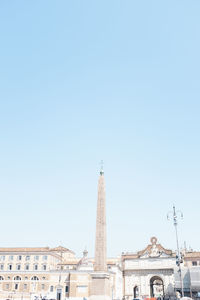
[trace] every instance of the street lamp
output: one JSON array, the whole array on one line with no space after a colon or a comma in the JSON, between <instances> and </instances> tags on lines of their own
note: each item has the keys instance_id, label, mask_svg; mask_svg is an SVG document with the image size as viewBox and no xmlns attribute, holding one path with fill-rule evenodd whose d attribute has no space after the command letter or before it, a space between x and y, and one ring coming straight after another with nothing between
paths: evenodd
<instances>
[{"instance_id":1,"label":"street lamp","mask_svg":"<svg viewBox=\"0 0 200 300\"><path fill-rule=\"evenodd\" d=\"M178 237L177 226L177 218L178 218L177 214L180 214L181 218L182 219L183 219L183 215L181 211L180 210L176 211L175 206L173 206L173 211L169 211L167 215L167 219L169 220L170 219L170 215L172 216L173 222L175 228L176 238L177 248L176 263L179 269L178 271L179 273L180 278L181 288L182 297L184 297L183 283L182 279L181 264L183 262L182 258L182 254L180 253Z\"/></svg>"}]
</instances>

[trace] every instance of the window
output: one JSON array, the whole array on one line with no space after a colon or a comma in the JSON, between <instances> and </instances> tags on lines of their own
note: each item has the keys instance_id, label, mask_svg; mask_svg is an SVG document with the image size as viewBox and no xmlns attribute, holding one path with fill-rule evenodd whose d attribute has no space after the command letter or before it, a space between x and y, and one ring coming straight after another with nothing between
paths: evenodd
<instances>
[{"instance_id":1,"label":"window","mask_svg":"<svg viewBox=\"0 0 200 300\"><path fill-rule=\"evenodd\" d=\"M13 258L13 255L10 255L9 258L9 260L13 260L14 256Z\"/></svg>"},{"instance_id":2,"label":"window","mask_svg":"<svg viewBox=\"0 0 200 300\"><path fill-rule=\"evenodd\" d=\"M18 288L18 283L16 283L14 289L17 290Z\"/></svg>"},{"instance_id":3,"label":"window","mask_svg":"<svg viewBox=\"0 0 200 300\"><path fill-rule=\"evenodd\" d=\"M29 270L29 264L26 264L25 266L25 270Z\"/></svg>"},{"instance_id":4,"label":"window","mask_svg":"<svg viewBox=\"0 0 200 300\"><path fill-rule=\"evenodd\" d=\"M4 255L0 257L0 260L3 261L5 260L5 256Z\"/></svg>"},{"instance_id":5,"label":"window","mask_svg":"<svg viewBox=\"0 0 200 300\"><path fill-rule=\"evenodd\" d=\"M37 261L39 260L39 256L37 254L35 257L34 255L34 260Z\"/></svg>"},{"instance_id":6,"label":"window","mask_svg":"<svg viewBox=\"0 0 200 300\"><path fill-rule=\"evenodd\" d=\"M38 265L36 263L34 266L34 270L38 270Z\"/></svg>"},{"instance_id":7,"label":"window","mask_svg":"<svg viewBox=\"0 0 200 300\"><path fill-rule=\"evenodd\" d=\"M21 265L19 263L17 266L17 270L21 270Z\"/></svg>"},{"instance_id":8,"label":"window","mask_svg":"<svg viewBox=\"0 0 200 300\"><path fill-rule=\"evenodd\" d=\"M45 266L44 264L42 267L43 270L46 270L47 268L46 264Z\"/></svg>"},{"instance_id":9,"label":"window","mask_svg":"<svg viewBox=\"0 0 200 300\"><path fill-rule=\"evenodd\" d=\"M197 261L192 261L192 266L197 266Z\"/></svg>"},{"instance_id":10,"label":"window","mask_svg":"<svg viewBox=\"0 0 200 300\"><path fill-rule=\"evenodd\" d=\"M42 280L45 280L47 278L43 277L42 276Z\"/></svg>"},{"instance_id":11,"label":"window","mask_svg":"<svg viewBox=\"0 0 200 300\"><path fill-rule=\"evenodd\" d=\"M28 280L28 277L26 275L25 280Z\"/></svg>"},{"instance_id":12,"label":"window","mask_svg":"<svg viewBox=\"0 0 200 300\"><path fill-rule=\"evenodd\" d=\"M69 287L67 285L65 288L65 292L68 293L69 289Z\"/></svg>"},{"instance_id":13,"label":"window","mask_svg":"<svg viewBox=\"0 0 200 300\"><path fill-rule=\"evenodd\" d=\"M30 255L26 256L26 261L29 261L30 260L30 256L28 256Z\"/></svg>"},{"instance_id":14,"label":"window","mask_svg":"<svg viewBox=\"0 0 200 300\"><path fill-rule=\"evenodd\" d=\"M14 280L20 281L21 279L21 277L20 276L16 276L15 275Z\"/></svg>"},{"instance_id":15,"label":"window","mask_svg":"<svg viewBox=\"0 0 200 300\"><path fill-rule=\"evenodd\" d=\"M33 280L38 280L40 279L36 276L34 276L30 279Z\"/></svg>"},{"instance_id":16,"label":"window","mask_svg":"<svg viewBox=\"0 0 200 300\"><path fill-rule=\"evenodd\" d=\"M10 276L8 276L7 279L10 280Z\"/></svg>"},{"instance_id":17,"label":"window","mask_svg":"<svg viewBox=\"0 0 200 300\"><path fill-rule=\"evenodd\" d=\"M8 266L8 270L12 270L12 264L9 264Z\"/></svg>"},{"instance_id":18,"label":"window","mask_svg":"<svg viewBox=\"0 0 200 300\"><path fill-rule=\"evenodd\" d=\"M20 254L18 257L19 262L20 261L22 260L22 256Z\"/></svg>"},{"instance_id":19,"label":"window","mask_svg":"<svg viewBox=\"0 0 200 300\"><path fill-rule=\"evenodd\" d=\"M47 256L45 254L43 257L43 260L47 260Z\"/></svg>"},{"instance_id":20,"label":"window","mask_svg":"<svg viewBox=\"0 0 200 300\"><path fill-rule=\"evenodd\" d=\"M133 294L134 298L137 298L139 295L139 290L137 284L133 289Z\"/></svg>"},{"instance_id":21,"label":"window","mask_svg":"<svg viewBox=\"0 0 200 300\"><path fill-rule=\"evenodd\" d=\"M6 289L9 290L9 284L6 284Z\"/></svg>"},{"instance_id":22,"label":"window","mask_svg":"<svg viewBox=\"0 0 200 300\"><path fill-rule=\"evenodd\" d=\"M50 286L50 292L53 292L54 288L53 286Z\"/></svg>"},{"instance_id":23,"label":"window","mask_svg":"<svg viewBox=\"0 0 200 300\"><path fill-rule=\"evenodd\" d=\"M2 263L0 266L0 270L4 270L4 265Z\"/></svg>"},{"instance_id":24,"label":"window","mask_svg":"<svg viewBox=\"0 0 200 300\"><path fill-rule=\"evenodd\" d=\"M24 290L27 290L27 284L24 284Z\"/></svg>"},{"instance_id":25,"label":"window","mask_svg":"<svg viewBox=\"0 0 200 300\"><path fill-rule=\"evenodd\" d=\"M0 280L4 280L3 276L0 276Z\"/></svg>"},{"instance_id":26,"label":"window","mask_svg":"<svg viewBox=\"0 0 200 300\"><path fill-rule=\"evenodd\" d=\"M45 288L45 284L41 284L43 285L41 287L43 291Z\"/></svg>"}]
</instances>

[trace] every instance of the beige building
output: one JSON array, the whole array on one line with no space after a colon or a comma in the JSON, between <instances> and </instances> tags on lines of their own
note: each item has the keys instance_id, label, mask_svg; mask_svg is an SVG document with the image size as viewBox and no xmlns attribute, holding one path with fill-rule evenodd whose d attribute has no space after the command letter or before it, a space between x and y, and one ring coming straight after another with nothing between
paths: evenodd
<instances>
[{"instance_id":1,"label":"beige building","mask_svg":"<svg viewBox=\"0 0 200 300\"><path fill-rule=\"evenodd\" d=\"M184 254L184 265L187 267L200 266L200 252L196 251L186 251Z\"/></svg>"},{"instance_id":2,"label":"beige building","mask_svg":"<svg viewBox=\"0 0 200 300\"><path fill-rule=\"evenodd\" d=\"M35 295L43 295L54 292L60 280L58 274L52 276L52 272L57 272L58 264L64 259L65 259L72 263L69 268L73 268L73 263L75 256L73 252L68 249L60 247L51 249L47 247L43 248L0 248L0 291L0 299L34 299Z\"/></svg>"},{"instance_id":3,"label":"beige building","mask_svg":"<svg viewBox=\"0 0 200 300\"><path fill-rule=\"evenodd\" d=\"M89 259L87 256L87 251L84 251L82 259L78 259L73 251L63 247L51 248L45 247L43 248L0 248L0 299L30 300L43 299L54 299L58 300L69 299L88 299L90 294L91 284L91 275L94 271L94 259ZM122 273L120 269L120 258L108 259L108 269L111 279L111 294L113 295L113 299L122 299L122 289L120 289L120 284L122 281Z\"/></svg>"}]
</instances>

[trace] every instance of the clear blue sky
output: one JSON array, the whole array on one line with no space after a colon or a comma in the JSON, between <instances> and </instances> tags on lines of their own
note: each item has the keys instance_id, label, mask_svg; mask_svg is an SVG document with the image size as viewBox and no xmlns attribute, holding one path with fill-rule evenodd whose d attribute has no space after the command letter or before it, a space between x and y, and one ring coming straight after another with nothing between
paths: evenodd
<instances>
[{"instance_id":1,"label":"clear blue sky","mask_svg":"<svg viewBox=\"0 0 200 300\"><path fill-rule=\"evenodd\" d=\"M0 5L0 158L1 246L55 246L61 243L74 251L80 256L86 245L92 257L94 251L97 186L100 159L104 159L107 199L108 255L113 256L125 251L134 251L143 249L149 241L150 237L155 235L165 248L176 248L173 224L166 219L166 215L174 204L184 212L184 220L179 223L180 245L185 241L194 249L200 249L199 229L200 225L200 74L200 0L173 0L165 1L156 0L106 1L66 1L37 0L33 1L13 1L1 0Z\"/></svg>"}]
</instances>

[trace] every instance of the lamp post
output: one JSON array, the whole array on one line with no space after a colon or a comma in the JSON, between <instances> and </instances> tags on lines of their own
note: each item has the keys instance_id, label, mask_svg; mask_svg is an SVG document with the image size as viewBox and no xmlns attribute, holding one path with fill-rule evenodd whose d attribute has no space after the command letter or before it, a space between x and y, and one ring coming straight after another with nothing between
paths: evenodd
<instances>
[{"instance_id":1,"label":"lamp post","mask_svg":"<svg viewBox=\"0 0 200 300\"><path fill-rule=\"evenodd\" d=\"M177 248L176 263L179 269L178 271L179 273L180 278L181 288L182 297L184 297L183 283L182 279L181 264L183 262L181 253L180 253L178 237L177 224L178 226L177 217L178 219L177 213L180 214L181 218L182 219L183 219L183 215L181 211L180 210L176 211L175 206L173 206L173 211L169 211L167 215L167 219L169 220L170 219L170 215L172 216L173 222L175 228L176 240Z\"/></svg>"}]
</instances>

